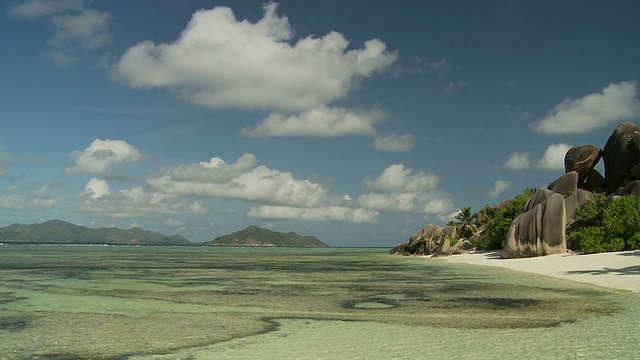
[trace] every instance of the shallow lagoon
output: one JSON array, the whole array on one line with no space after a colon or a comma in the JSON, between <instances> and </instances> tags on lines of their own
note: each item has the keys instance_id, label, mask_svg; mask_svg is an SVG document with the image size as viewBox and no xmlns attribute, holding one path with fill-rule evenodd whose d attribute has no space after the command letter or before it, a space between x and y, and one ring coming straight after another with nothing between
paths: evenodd
<instances>
[{"instance_id":1,"label":"shallow lagoon","mask_svg":"<svg viewBox=\"0 0 640 360\"><path fill-rule=\"evenodd\" d=\"M454 265L438 260L385 255L385 249L277 249L179 247L45 246L7 245L0 247L0 359L348 359L504 359L525 358L548 359L637 359L640 340L640 296L621 293L575 283L492 268Z\"/></svg>"}]
</instances>

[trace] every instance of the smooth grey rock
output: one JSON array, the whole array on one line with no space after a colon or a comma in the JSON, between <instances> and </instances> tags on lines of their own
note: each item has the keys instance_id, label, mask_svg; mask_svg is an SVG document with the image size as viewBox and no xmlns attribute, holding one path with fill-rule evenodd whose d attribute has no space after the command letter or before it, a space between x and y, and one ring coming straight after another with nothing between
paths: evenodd
<instances>
[{"instance_id":1,"label":"smooth grey rock","mask_svg":"<svg viewBox=\"0 0 640 360\"><path fill-rule=\"evenodd\" d=\"M542 204L538 204L533 208L515 218L508 231L507 236L502 249L501 258L512 258L531 257L539 255L540 241L539 235L542 222Z\"/></svg>"},{"instance_id":2,"label":"smooth grey rock","mask_svg":"<svg viewBox=\"0 0 640 360\"><path fill-rule=\"evenodd\" d=\"M561 194L554 194L546 202L542 219L541 239L542 251L541 255L557 254L566 252L566 239L565 235L566 225L566 212L564 198Z\"/></svg>"},{"instance_id":3,"label":"smooth grey rock","mask_svg":"<svg viewBox=\"0 0 640 360\"><path fill-rule=\"evenodd\" d=\"M618 126L608 140L603 151L603 158L605 166L605 177L608 191L612 193L625 186L631 181L640 179L634 177L631 170L640 163L640 127L630 122L625 122Z\"/></svg>"},{"instance_id":4,"label":"smooth grey rock","mask_svg":"<svg viewBox=\"0 0 640 360\"><path fill-rule=\"evenodd\" d=\"M551 190L542 188L535 191L525 204L523 212L527 212L534 208L538 205L546 202L549 197L555 193Z\"/></svg>"},{"instance_id":5,"label":"smooth grey rock","mask_svg":"<svg viewBox=\"0 0 640 360\"><path fill-rule=\"evenodd\" d=\"M433 224L429 224L422 229L417 233L411 236L407 244L404 248L404 252L410 254L426 255L433 254L439 244L448 238L457 239L456 228L452 226L441 227Z\"/></svg>"},{"instance_id":6,"label":"smooth grey rock","mask_svg":"<svg viewBox=\"0 0 640 360\"><path fill-rule=\"evenodd\" d=\"M582 146L573 147L566 152L564 160L565 173L576 171L578 174L578 182L579 184L583 183L590 173L593 168L595 167L602 156L602 151L600 148L593 145L584 145Z\"/></svg>"},{"instance_id":7,"label":"smooth grey rock","mask_svg":"<svg viewBox=\"0 0 640 360\"><path fill-rule=\"evenodd\" d=\"M582 189L578 189L570 196L565 199L566 221L568 227L575 221L576 214L576 210L581 206L586 203L593 201L593 193Z\"/></svg>"},{"instance_id":8,"label":"smooth grey rock","mask_svg":"<svg viewBox=\"0 0 640 360\"><path fill-rule=\"evenodd\" d=\"M630 182L625 186L621 188L616 191L615 195L621 196L628 195L634 195L640 197L640 180L635 180L631 182Z\"/></svg>"},{"instance_id":9,"label":"smooth grey rock","mask_svg":"<svg viewBox=\"0 0 640 360\"><path fill-rule=\"evenodd\" d=\"M508 231L501 255L502 258L520 258L562 253L566 252L566 239L565 235L566 223L566 212L563 195L555 193L545 202L537 205L514 219Z\"/></svg>"},{"instance_id":10,"label":"smooth grey rock","mask_svg":"<svg viewBox=\"0 0 640 360\"><path fill-rule=\"evenodd\" d=\"M568 195L573 192L578 188L578 172L572 171L565 174L551 184L549 185L549 189L557 193L564 195Z\"/></svg>"},{"instance_id":11,"label":"smooth grey rock","mask_svg":"<svg viewBox=\"0 0 640 360\"><path fill-rule=\"evenodd\" d=\"M435 254L441 253L445 253L449 251L450 247L450 241L449 237L445 237L444 239L440 240L440 241L434 251Z\"/></svg>"}]
</instances>

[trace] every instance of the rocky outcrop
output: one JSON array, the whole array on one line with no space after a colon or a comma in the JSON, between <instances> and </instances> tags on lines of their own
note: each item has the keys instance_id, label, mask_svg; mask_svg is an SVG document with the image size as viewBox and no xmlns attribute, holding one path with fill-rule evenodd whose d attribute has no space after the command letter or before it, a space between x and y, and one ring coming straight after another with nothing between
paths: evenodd
<instances>
[{"instance_id":1,"label":"rocky outcrop","mask_svg":"<svg viewBox=\"0 0 640 360\"><path fill-rule=\"evenodd\" d=\"M566 173L557 180L553 182L553 183L549 185L549 189L556 193L559 193L563 195L569 195L575 191L578 187L579 176L577 172L571 171Z\"/></svg>"},{"instance_id":2,"label":"rocky outcrop","mask_svg":"<svg viewBox=\"0 0 640 360\"><path fill-rule=\"evenodd\" d=\"M566 240L565 236L566 222L566 211L563 194L555 193L549 197L547 201L542 204L538 204L533 208L517 217L513 222L508 232L507 237L501 253L501 258L513 258L528 257L561 253L566 252Z\"/></svg>"},{"instance_id":3,"label":"rocky outcrop","mask_svg":"<svg viewBox=\"0 0 640 360\"><path fill-rule=\"evenodd\" d=\"M578 174L578 184L583 184L599 161L602 156L602 150L594 145L582 145L584 146L579 146L569 149L565 156L564 160L565 174L574 171Z\"/></svg>"},{"instance_id":4,"label":"rocky outcrop","mask_svg":"<svg viewBox=\"0 0 640 360\"><path fill-rule=\"evenodd\" d=\"M450 239L457 239L456 228L452 226L441 227L436 225L429 224L422 229L417 233L410 237L408 242L400 244L390 251L391 254L418 255L430 255L439 252L448 252L450 244Z\"/></svg>"},{"instance_id":5,"label":"rocky outcrop","mask_svg":"<svg viewBox=\"0 0 640 360\"><path fill-rule=\"evenodd\" d=\"M608 140L603 151L603 158L605 166L605 176L607 189L610 193L614 193L620 188L635 180L640 180L640 127L632 123L627 122L619 125Z\"/></svg>"},{"instance_id":6,"label":"rocky outcrop","mask_svg":"<svg viewBox=\"0 0 640 360\"><path fill-rule=\"evenodd\" d=\"M609 196L640 195L640 126L627 122L619 125L608 139L603 149L593 145L586 145L573 147L567 151L564 160L565 174L552 183L545 189L536 190L525 204L523 213L512 222L502 249L502 257L506 258L535 256L562 253L571 248L571 234L576 226L576 212L583 205L594 200L594 193L601 193ZM429 225L411 238L402 248L411 254L421 250L425 254L437 253L450 254L464 250L453 247L440 235L442 230L434 225ZM497 211L507 208L515 199L508 199L492 207ZM481 240L486 227L483 227L470 238L472 244ZM487 224L490 219L481 209L478 213L478 219ZM604 176L595 168L602 157L604 164Z\"/></svg>"}]
</instances>

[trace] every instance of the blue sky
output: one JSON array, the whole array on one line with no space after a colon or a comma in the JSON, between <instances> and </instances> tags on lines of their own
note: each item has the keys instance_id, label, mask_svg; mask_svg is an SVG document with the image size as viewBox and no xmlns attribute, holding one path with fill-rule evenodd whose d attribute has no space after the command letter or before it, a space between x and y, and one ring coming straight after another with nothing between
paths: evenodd
<instances>
[{"instance_id":1,"label":"blue sky","mask_svg":"<svg viewBox=\"0 0 640 360\"><path fill-rule=\"evenodd\" d=\"M29 0L4 2L0 27L0 226L60 219L89 227L116 226L124 228L138 226L203 242L250 225L314 235L333 246L395 246L429 223L443 225L462 207L472 206L473 211L519 194L523 189L544 186L563 174L563 155L570 146L590 144L602 147L619 122L639 120L640 4L636 1L381 1L371 2L319 1L142 1Z\"/></svg>"}]
</instances>

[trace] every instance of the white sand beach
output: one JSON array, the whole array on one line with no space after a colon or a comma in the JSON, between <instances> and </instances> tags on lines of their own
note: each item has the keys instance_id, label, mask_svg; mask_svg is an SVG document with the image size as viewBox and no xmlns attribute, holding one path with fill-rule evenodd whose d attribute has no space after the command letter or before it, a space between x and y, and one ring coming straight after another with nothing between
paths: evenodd
<instances>
[{"instance_id":1,"label":"white sand beach","mask_svg":"<svg viewBox=\"0 0 640 360\"><path fill-rule=\"evenodd\" d=\"M640 293L640 251L634 251L594 254L575 254L571 253L519 259L499 259L500 252L479 252L468 254L450 256L441 258L452 263L461 263L499 267L576 281L621 290L625 290Z\"/></svg>"}]
</instances>

